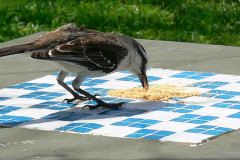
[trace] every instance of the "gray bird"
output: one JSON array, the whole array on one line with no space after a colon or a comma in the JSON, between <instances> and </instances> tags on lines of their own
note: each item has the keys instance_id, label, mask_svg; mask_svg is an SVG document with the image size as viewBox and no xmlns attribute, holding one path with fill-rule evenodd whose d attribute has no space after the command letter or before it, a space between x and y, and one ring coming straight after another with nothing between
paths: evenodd
<instances>
[{"instance_id":1,"label":"gray bird","mask_svg":"<svg viewBox=\"0 0 240 160\"><path fill-rule=\"evenodd\" d=\"M71 23L60 27L55 30L42 35L36 39L20 45L2 48L0 50L0 57L10 55L26 52L31 52L31 57L35 59L46 60L50 61L56 65L61 70L57 78L58 85L60 85L73 95L73 99L64 99L69 103L78 99L81 100L94 100L98 105L87 105L91 110L99 107L114 108L122 107L125 103L124 102L113 104L106 103L98 98L81 89L80 86L84 79L88 77L90 78L102 76L119 71L129 71L133 74L138 77L141 82L143 87L147 90L148 88L148 82L146 74L146 69L148 60L147 53L141 44L132 38L88 29L84 29L84 24L77 29L76 25ZM65 77L70 74L75 74L76 76L72 84L73 90L64 82Z\"/></svg>"}]
</instances>

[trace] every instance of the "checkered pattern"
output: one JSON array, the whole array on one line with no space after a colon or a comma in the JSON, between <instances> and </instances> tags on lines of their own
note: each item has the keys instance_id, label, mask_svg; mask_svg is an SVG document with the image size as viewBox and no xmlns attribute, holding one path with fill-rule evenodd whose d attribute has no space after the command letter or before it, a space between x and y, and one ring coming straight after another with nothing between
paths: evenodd
<instances>
[{"instance_id":1,"label":"checkered pattern","mask_svg":"<svg viewBox=\"0 0 240 160\"><path fill-rule=\"evenodd\" d=\"M13 126L19 126L27 128L46 130L52 130L84 134L99 135L114 137L145 139L151 139L165 141L199 143L211 137L235 130L240 128L240 77L231 75L224 75L208 73L190 72L170 70L166 70L158 68L150 68L147 72L150 85L159 84L174 84L187 87L187 91L197 91L201 92L201 96L196 96L185 98L173 98L168 101L163 101L151 102L140 99L114 98L106 94L111 89L124 89L141 86L139 79L128 72L118 72L102 77L85 80L81 87L89 93L100 95L102 100L111 103L126 102L126 107L117 109L113 109L99 108L95 110L90 110L87 108L81 109L85 104L97 104L91 101L69 103L61 103L66 98L71 98L72 96L60 86L56 82L57 73L51 74L38 79L1 89L0 92L0 125ZM66 80L67 84L71 85L75 75L70 75Z\"/></svg>"}]
</instances>

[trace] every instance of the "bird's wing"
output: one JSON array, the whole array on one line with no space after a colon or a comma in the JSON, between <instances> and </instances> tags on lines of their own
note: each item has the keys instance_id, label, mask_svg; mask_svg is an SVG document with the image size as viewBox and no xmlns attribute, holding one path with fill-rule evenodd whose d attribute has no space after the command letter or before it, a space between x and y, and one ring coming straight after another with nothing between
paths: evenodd
<instances>
[{"instance_id":1,"label":"bird's wing","mask_svg":"<svg viewBox=\"0 0 240 160\"><path fill-rule=\"evenodd\" d=\"M62 61L78 65L87 67L90 70L101 70L104 72L108 73L116 69L118 65L121 61L128 53L128 52L127 48L116 41L115 38L111 38L102 36L85 36L61 45L53 49L46 52L37 52L30 55L34 58L39 59L44 59Z\"/></svg>"}]
</instances>

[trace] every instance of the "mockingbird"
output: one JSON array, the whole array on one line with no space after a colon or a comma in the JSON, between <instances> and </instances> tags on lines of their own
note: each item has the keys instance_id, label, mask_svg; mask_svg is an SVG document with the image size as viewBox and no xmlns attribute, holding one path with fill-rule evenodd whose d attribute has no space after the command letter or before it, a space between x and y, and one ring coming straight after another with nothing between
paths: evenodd
<instances>
[{"instance_id":1,"label":"mockingbird","mask_svg":"<svg viewBox=\"0 0 240 160\"><path fill-rule=\"evenodd\" d=\"M114 108L121 107L126 103L108 104L96 97L96 95L92 95L80 88L81 83L88 77L97 77L106 75L118 71L128 71L137 76L146 90L148 89L148 82L146 74L146 67L148 59L147 53L140 43L129 37L111 34L88 29L85 29L83 25L77 28L75 24L68 24L60 27L55 30L42 35L38 38L32 41L30 41L24 44L2 48L0 50L0 57L3 56L17 54L25 52L31 52L31 57L35 59L48 60L55 64L61 71L57 77L58 84L60 85L73 95L73 99L64 99L69 103L78 99L81 100L94 100L98 105L87 105L91 110L99 107ZM70 74L75 74L76 76L72 84L73 90L64 82L65 77ZM79 96L78 91L81 95Z\"/></svg>"}]
</instances>

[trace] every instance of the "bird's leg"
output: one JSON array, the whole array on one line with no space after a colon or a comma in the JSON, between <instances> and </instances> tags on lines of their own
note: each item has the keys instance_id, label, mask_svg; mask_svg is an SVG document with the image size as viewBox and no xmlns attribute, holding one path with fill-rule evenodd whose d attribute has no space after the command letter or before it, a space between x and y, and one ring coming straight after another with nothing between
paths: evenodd
<instances>
[{"instance_id":1,"label":"bird's leg","mask_svg":"<svg viewBox=\"0 0 240 160\"><path fill-rule=\"evenodd\" d=\"M67 73L63 71L61 71L58 76L57 79L58 84L60 85L65 89L72 94L74 98L70 99L64 99L63 102L66 101L67 101L67 103L73 102L74 101L78 99L83 101L85 100L89 100L89 98L81 96L77 93L72 90L66 83L63 82L65 81L63 81L68 74L69 73Z\"/></svg>"},{"instance_id":2,"label":"bird's leg","mask_svg":"<svg viewBox=\"0 0 240 160\"><path fill-rule=\"evenodd\" d=\"M80 93L90 99L98 103L96 104L98 105L87 105L83 107L89 107L89 109L95 109L99 107L112 108L117 108L122 107L126 104L124 102L115 104L109 104L104 102L96 97L98 95L92 95L85 91L81 89L80 90L80 85L81 85L83 81L86 77L82 76L83 75L78 75L74 80L72 84L73 88L74 88L74 90Z\"/></svg>"},{"instance_id":3,"label":"bird's leg","mask_svg":"<svg viewBox=\"0 0 240 160\"><path fill-rule=\"evenodd\" d=\"M103 101L99 99L85 91L79 88L74 88L75 90L84 95L88 98L93 100L93 101L97 102L97 105L86 105L83 107L89 107L89 109L95 109L100 107L111 108L120 108L124 106L125 106L125 102L118 103L112 104L106 103Z\"/></svg>"}]
</instances>

